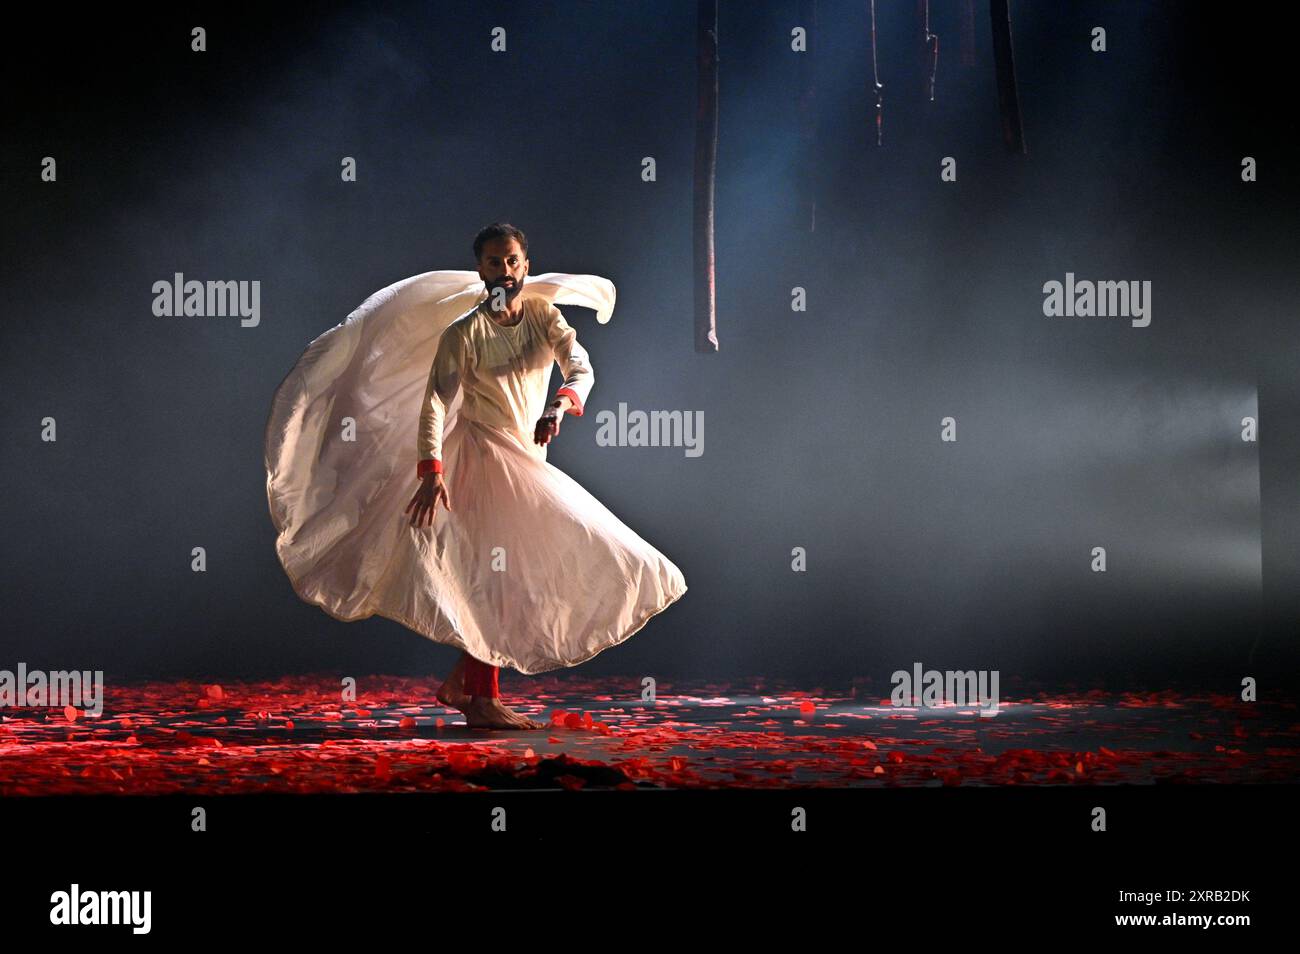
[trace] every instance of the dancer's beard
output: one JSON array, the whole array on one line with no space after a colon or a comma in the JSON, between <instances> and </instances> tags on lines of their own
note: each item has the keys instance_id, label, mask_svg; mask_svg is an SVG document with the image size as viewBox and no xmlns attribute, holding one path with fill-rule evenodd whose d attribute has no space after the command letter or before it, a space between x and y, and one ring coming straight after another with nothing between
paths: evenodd
<instances>
[{"instance_id":1,"label":"dancer's beard","mask_svg":"<svg viewBox=\"0 0 1300 954\"><path fill-rule=\"evenodd\" d=\"M498 288L502 289L503 294L502 303L502 310L507 309L519 295L522 289L522 280L517 281L512 287L502 283L507 280L503 278L494 281L487 286L487 290L489 297L489 304L496 300Z\"/></svg>"}]
</instances>

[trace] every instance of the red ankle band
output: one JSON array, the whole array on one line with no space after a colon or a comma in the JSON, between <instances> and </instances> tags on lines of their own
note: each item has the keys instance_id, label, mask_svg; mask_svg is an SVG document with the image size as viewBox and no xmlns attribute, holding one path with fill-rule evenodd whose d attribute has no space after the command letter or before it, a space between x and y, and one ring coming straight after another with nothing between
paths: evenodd
<instances>
[{"instance_id":1,"label":"red ankle band","mask_svg":"<svg viewBox=\"0 0 1300 954\"><path fill-rule=\"evenodd\" d=\"M499 668L476 659L467 655L465 661L464 689L466 693L472 696L484 696L492 698L499 698Z\"/></svg>"}]
</instances>

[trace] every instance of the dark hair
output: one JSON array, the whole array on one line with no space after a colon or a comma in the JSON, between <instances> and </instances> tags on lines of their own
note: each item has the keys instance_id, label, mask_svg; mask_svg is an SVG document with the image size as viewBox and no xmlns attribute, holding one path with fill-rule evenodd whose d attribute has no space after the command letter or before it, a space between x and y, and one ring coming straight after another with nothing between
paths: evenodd
<instances>
[{"instance_id":1,"label":"dark hair","mask_svg":"<svg viewBox=\"0 0 1300 954\"><path fill-rule=\"evenodd\" d=\"M487 242L501 238L514 238L519 244L522 250L524 258L527 258L528 248L527 239L523 231L507 223L498 222L487 226L480 230L473 241L473 251L476 264L480 261L483 247Z\"/></svg>"}]
</instances>

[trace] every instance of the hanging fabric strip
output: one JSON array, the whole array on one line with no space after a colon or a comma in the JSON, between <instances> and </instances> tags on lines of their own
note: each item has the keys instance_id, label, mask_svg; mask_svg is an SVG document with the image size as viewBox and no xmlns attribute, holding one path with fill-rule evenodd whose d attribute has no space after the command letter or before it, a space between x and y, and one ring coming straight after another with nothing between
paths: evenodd
<instances>
[{"instance_id":1,"label":"hanging fabric strip","mask_svg":"<svg viewBox=\"0 0 1300 954\"><path fill-rule=\"evenodd\" d=\"M935 97L935 82L939 50L939 39L937 35L930 32L930 0L924 0L924 41L929 58L928 67L928 79L927 88L929 101L933 102Z\"/></svg>"},{"instance_id":2,"label":"hanging fabric strip","mask_svg":"<svg viewBox=\"0 0 1300 954\"><path fill-rule=\"evenodd\" d=\"M716 353L719 349L716 321L715 229L715 189L718 143L719 77L718 0L697 0L697 102L695 127L693 245L695 325L695 352L700 353Z\"/></svg>"},{"instance_id":3,"label":"hanging fabric strip","mask_svg":"<svg viewBox=\"0 0 1300 954\"><path fill-rule=\"evenodd\" d=\"M800 227L815 233L817 183L816 172L817 162L816 72L813 57L820 53L817 23L817 0L799 0L799 22L806 30L805 54L799 57L799 73L800 151L798 161L799 180L798 221Z\"/></svg>"},{"instance_id":4,"label":"hanging fabric strip","mask_svg":"<svg viewBox=\"0 0 1300 954\"><path fill-rule=\"evenodd\" d=\"M974 0L962 0L961 25L960 61L962 66L969 67L975 65L975 27L976 19Z\"/></svg>"},{"instance_id":5,"label":"hanging fabric strip","mask_svg":"<svg viewBox=\"0 0 1300 954\"><path fill-rule=\"evenodd\" d=\"M875 120L877 145L882 146L882 114L883 110L882 93L883 88L878 75L878 62L876 44L876 27L875 0L870 0L871 38L873 68L874 90L876 101L876 109Z\"/></svg>"},{"instance_id":6,"label":"hanging fabric strip","mask_svg":"<svg viewBox=\"0 0 1300 954\"><path fill-rule=\"evenodd\" d=\"M990 12L996 77L1003 137L1008 150L1020 154L1027 153L1015 74L1009 0L990 0Z\"/></svg>"}]
</instances>

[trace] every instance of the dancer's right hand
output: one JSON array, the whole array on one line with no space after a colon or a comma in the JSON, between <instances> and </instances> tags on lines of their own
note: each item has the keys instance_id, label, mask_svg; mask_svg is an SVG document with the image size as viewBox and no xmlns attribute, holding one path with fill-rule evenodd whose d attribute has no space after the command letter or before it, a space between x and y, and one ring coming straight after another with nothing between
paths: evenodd
<instances>
[{"instance_id":1,"label":"dancer's right hand","mask_svg":"<svg viewBox=\"0 0 1300 954\"><path fill-rule=\"evenodd\" d=\"M429 473L423 479L421 485L403 512L412 513L410 526L432 525L436 514L437 502L441 500L447 511L451 511L449 498L442 473Z\"/></svg>"}]
</instances>

